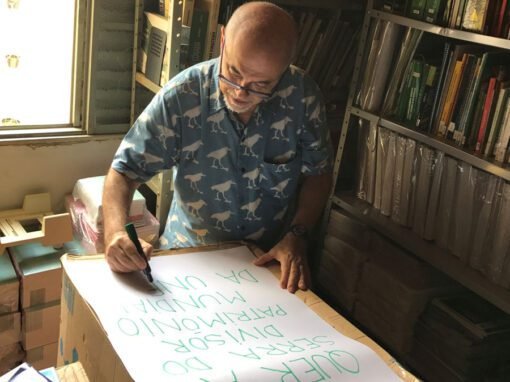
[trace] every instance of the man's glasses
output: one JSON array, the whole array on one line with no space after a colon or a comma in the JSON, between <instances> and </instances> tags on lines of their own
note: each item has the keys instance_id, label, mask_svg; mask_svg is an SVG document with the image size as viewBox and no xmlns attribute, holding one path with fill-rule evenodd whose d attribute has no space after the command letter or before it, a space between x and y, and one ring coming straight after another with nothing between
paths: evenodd
<instances>
[{"instance_id":1,"label":"man's glasses","mask_svg":"<svg viewBox=\"0 0 510 382\"><path fill-rule=\"evenodd\" d=\"M220 61L219 76L218 74L219 79L227 85L237 90L240 90L245 91L250 95L256 96L263 99L267 99L271 97L273 94L274 90L270 93L258 91L238 84L225 77L225 76L221 74L224 45L226 44L223 44L221 51Z\"/></svg>"}]
</instances>

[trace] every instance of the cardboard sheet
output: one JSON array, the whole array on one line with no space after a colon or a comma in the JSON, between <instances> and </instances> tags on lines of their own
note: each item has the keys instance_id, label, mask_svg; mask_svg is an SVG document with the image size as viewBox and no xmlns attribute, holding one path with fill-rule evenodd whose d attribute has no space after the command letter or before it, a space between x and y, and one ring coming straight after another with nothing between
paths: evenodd
<instances>
[{"instance_id":1,"label":"cardboard sheet","mask_svg":"<svg viewBox=\"0 0 510 382\"><path fill-rule=\"evenodd\" d=\"M340 334L327 324L295 296L280 288L277 279L266 269L252 265L253 255L246 246L229 249L155 257L151 261L155 284L150 284L142 273L118 274L111 272L103 258L83 259L62 258L65 271L82 296L94 310L116 352L133 379L137 381L282 381L340 380L345 381L395 381L399 379L377 354L366 346Z\"/></svg>"}]
</instances>

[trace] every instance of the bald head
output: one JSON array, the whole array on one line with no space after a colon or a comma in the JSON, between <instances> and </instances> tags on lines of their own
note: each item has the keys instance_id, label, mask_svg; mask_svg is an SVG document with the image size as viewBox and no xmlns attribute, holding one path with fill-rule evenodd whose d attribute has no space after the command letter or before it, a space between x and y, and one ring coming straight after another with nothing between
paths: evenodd
<instances>
[{"instance_id":1,"label":"bald head","mask_svg":"<svg viewBox=\"0 0 510 382\"><path fill-rule=\"evenodd\" d=\"M273 4L265 2L249 2L237 8L231 17L226 27L225 34L226 40L234 49L247 50L272 57L286 67L292 62L295 52L297 40L297 27L291 15L281 8Z\"/></svg>"}]
</instances>

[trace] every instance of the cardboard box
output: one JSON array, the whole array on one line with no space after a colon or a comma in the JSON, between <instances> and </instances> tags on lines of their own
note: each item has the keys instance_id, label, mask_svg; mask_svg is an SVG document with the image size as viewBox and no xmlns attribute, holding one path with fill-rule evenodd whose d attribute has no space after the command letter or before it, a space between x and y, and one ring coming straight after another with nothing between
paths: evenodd
<instances>
[{"instance_id":1,"label":"cardboard box","mask_svg":"<svg viewBox=\"0 0 510 382\"><path fill-rule=\"evenodd\" d=\"M0 315L0 344L4 345L8 345L16 343L20 341L21 337L21 320L19 312L15 312L11 313Z\"/></svg>"},{"instance_id":2,"label":"cardboard box","mask_svg":"<svg viewBox=\"0 0 510 382\"><path fill-rule=\"evenodd\" d=\"M31 349L26 352L26 361L38 370L50 367L54 367L56 363L56 359L58 344L58 342L54 342L46 345Z\"/></svg>"},{"instance_id":3,"label":"cardboard box","mask_svg":"<svg viewBox=\"0 0 510 382\"><path fill-rule=\"evenodd\" d=\"M406 354L410 352L412 345L413 339L414 321L412 324L413 328L403 328L394 322L388 321L376 311L370 309L359 301L355 303L353 316L357 322L361 323L375 337L379 339L392 350L400 353L401 354Z\"/></svg>"},{"instance_id":4,"label":"cardboard box","mask_svg":"<svg viewBox=\"0 0 510 382\"><path fill-rule=\"evenodd\" d=\"M57 366L62 366L69 363L80 361L91 381L108 381L112 382L132 380L109 341L104 330L89 305L85 302L68 277L64 273L63 277L60 334L59 341L61 345L58 350L57 359Z\"/></svg>"},{"instance_id":5,"label":"cardboard box","mask_svg":"<svg viewBox=\"0 0 510 382\"><path fill-rule=\"evenodd\" d=\"M332 236L342 240L356 248L362 250L366 250L370 241L370 229L363 223L342 213L341 210L333 209L332 208L327 229L327 233Z\"/></svg>"},{"instance_id":6,"label":"cardboard box","mask_svg":"<svg viewBox=\"0 0 510 382\"><path fill-rule=\"evenodd\" d=\"M84 252L82 246L77 242L73 241L64 244L63 248L57 249L50 247L44 246L38 243L31 243L9 248L13 264L21 280L21 290L20 294L21 308L25 309L32 306L44 304L53 301L60 300L62 272L59 258L64 254L69 253L79 254Z\"/></svg>"},{"instance_id":7,"label":"cardboard box","mask_svg":"<svg viewBox=\"0 0 510 382\"><path fill-rule=\"evenodd\" d=\"M91 381L104 381L115 382L132 380L125 367L110 342L103 328L94 312L84 299L76 287L64 271L62 294L60 335L57 359L57 366L62 366L69 363L80 361L88 376ZM321 317L330 325L343 334L354 339L359 340L374 350L394 371L404 381L416 381L415 377L401 366L385 351L356 327L326 304L316 295L310 291L305 292L299 291L296 295L305 302L311 310ZM166 253L181 253L189 250L164 251ZM274 266L269 269L275 274L279 266Z\"/></svg>"},{"instance_id":8,"label":"cardboard box","mask_svg":"<svg viewBox=\"0 0 510 382\"><path fill-rule=\"evenodd\" d=\"M23 351L20 343L15 343L6 345L0 344L0 375L4 374L8 371L12 369L19 364L23 362L25 355L24 351Z\"/></svg>"},{"instance_id":9,"label":"cardboard box","mask_svg":"<svg viewBox=\"0 0 510 382\"><path fill-rule=\"evenodd\" d=\"M24 349L27 350L33 349L39 347L58 341L59 335L60 313L60 300L45 304L24 309L22 313L22 344Z\"/></svg>"},{"instance_id":10,"label":"cardboard box","mask_svg":"<svg viewBox=\"0 0 510 382\"><path fill-rule=\"evenodd\" d=\"M0 314L2 314L19 311L19 280L11 261L11 260L7 252L4 252L0 257Z\"/></svg>"}]
</instances>

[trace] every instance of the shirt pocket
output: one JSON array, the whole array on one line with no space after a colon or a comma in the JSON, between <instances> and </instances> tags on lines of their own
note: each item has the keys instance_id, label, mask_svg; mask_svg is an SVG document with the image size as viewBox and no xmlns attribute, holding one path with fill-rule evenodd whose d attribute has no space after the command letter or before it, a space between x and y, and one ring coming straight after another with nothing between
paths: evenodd
<instances>
[{"instance_id":1,"label":"shirt pocket","mask_svg":"<svg viewBox=\"0 0 510 382\"><path fill-rule=\"evenodd\" d=\"M283 160L279 158L265 158L261 163L261 179L260 188L265 198L272 199L277 205L286 205L290 199L294 197L298 183L301 165L301 157L297 155Z\"/></svg>"}]
</instances>

